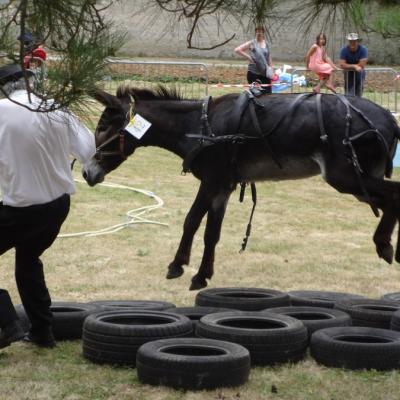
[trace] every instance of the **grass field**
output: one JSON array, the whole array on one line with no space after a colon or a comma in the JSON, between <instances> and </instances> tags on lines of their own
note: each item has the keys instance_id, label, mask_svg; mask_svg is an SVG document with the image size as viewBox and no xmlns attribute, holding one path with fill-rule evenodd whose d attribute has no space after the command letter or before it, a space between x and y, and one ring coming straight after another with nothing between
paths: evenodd
<instances>
[{"instance_id":1,"label":"grass field","mask_svg":"<svg viewBox=\"0 0 400 400\"><path fill-rule=\"evenodd\" d=\"M387 265L375 255L372 236L377 220L368 207L349 196L338 194L318 177L306 180L258 184L258 204L255 214L252 234L246 251L238 255L251 207L251 200L248 192L243 205L238 202L238 191L234 193L229 204L216 257L215 275L208 287L225 287L234 286L271 288L284 291L300 289L326 290L352 292L375 298L389 292L400 291L400 271L398 265ZM181 176L181 160L169 153L155 148L139 149L136 155L107 177L107 181L153 191L165 201L164 207L151 213L148 218L167 223L167 227L156 225L134 225L109 236L58 239L43 258L48 286L54 301L87 301L105 299L141 299L170 301L179 306L193 306L196 293L188 291L191 277L196 273L203 249L202 226L194 242L191 264L179 280L165 280L166 268L173 257L180 238L183 221L197 190L198 183L192 175ZM55 350L36 349L20 342L0 351L0 399L15 400L128 400L193 400L206 399L231 400L235 399L336 400L350 399L375 400L395 400L399 398L400 372L348 371L319 366L310 356L298 364L252 369L249 382L242 387L205 392L185 392L141 385L138 381L135 369L96 365L82 358L81 341L61 342ZM63 228L63 233L97 229L124 221L127 210L154 203L150 198L132 192L98 186L93 188L78 182L70 214ZM1 256L2 286L10 291L16 304L20 303L14 282L13 251ZM396 169L394 178L400 181L400 171ZM270 391L274 385L278 393ZM81 177L76 166L76 176Z\"/></svg>"}]
</instances>

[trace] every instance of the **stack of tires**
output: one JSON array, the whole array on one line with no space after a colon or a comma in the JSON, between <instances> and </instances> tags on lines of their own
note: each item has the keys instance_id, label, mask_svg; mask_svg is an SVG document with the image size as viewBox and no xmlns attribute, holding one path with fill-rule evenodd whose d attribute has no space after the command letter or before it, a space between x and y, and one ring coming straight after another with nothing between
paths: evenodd
<instances>
[{"instance_id":1,"label":"stack of tires","mask_svg":"<svg viewBox=\"0 0 400 400\"><path fill-rule=\"evenodd\" d=\"M51 307L54 317L54 331L56 339L63 340L82 338L83 355L90 361L136 367L139 380L143 383L169 386L174 388L197 390L240 385L247 381L252 365L268 366L302 360L310 348L310 354L317 362L330 367L342 367L352 369L368 369L387 370L400 368L400 293L390 293L379 299L368 299L356 294L322 291L305 291L299 290L286 293L270 289L240 287L207 289L197 293L194 306L178 307L171 303L161 301L107 300L85 303L55 302ZM25 328L30 328L23 307L19 306L17 311Z\"/></svg>"},{"instance_id":2,"label":"stack of tires","mask_svg":"<svg viewBox=\"0 0 400 400\"><path fill-rule=\"evenodd\" d=\"M396 326L396 320L395 316L400 307L400 295L396 300L395 296L378 299L368 299L361 296L344 293L309 291L289 292L293 304L304 304L308 306L318 306L333 307L331 313L341 313L350 317L350 326L333 326L314 330L310 339L310 354L317 362L326 366L353 369L365 369L388 370L400 368L400 333L390 329Z\"/></svg>"}]
</instances>

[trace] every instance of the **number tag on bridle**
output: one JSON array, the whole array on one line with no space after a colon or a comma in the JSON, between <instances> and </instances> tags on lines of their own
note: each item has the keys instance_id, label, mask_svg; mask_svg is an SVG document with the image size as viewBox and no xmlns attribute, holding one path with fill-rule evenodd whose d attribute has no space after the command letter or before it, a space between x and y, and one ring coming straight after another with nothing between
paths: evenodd
<instances>
[{"instance_id":1,"label":"number tag on bridle","mask_svg":"<svg viewBox=\"0 0 400 400\"><path fill-rule=\"evenodd\" d=\"M142 137L150 127L151 123L144 118L138 114L135 114L131 119L129 123L125 128L126 132L127 131L133 136L138 139L141 139Z\"/></svg>"}]
</instances>

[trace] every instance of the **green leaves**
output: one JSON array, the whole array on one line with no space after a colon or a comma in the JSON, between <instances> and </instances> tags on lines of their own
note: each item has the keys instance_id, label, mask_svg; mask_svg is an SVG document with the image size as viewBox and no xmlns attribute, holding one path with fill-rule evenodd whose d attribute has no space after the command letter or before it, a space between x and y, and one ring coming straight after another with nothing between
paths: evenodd
<instances>
[{"instance_id":1,"label":"green leaves","mask_svg":"<svg viewBox=\"0 0 400 400\"><path fill-rule=\"evenodd\" d=\"M56 100L51 109L69 106L79 106L85 103L85 93L90 90L103 78L107 57L113 55L121 47L125 37L125 33L116 31L111 23L106 20L107 11L112 1L90 0L7 0L7 4L0 3L0 51L5 52L10 60L19 64L23 67L24 47L23 43L19 43L16 38L28 31L32 33L34 43L44 43L48 53L47 70L48 80L43 75L38 77L35 87L30 90L43 98Z\"/></svg>"}]
</instances>

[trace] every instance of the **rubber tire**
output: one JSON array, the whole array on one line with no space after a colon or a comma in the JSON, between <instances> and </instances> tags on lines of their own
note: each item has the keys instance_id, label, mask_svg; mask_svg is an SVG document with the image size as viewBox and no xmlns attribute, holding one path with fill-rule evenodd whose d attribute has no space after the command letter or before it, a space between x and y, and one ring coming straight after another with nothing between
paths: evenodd
<instances>
[{"instance_id":1,"label":"rubber tire","mask_svg":"<svg viewBox=\"0 0 400 400\"><path fill-rule=\"evenodd\" d=\"M348 314L340 310L330 308L299 306L290 306L288 307L281 307L268 309L268 312L289 316L303 322L308 331L309 339L313 333L318 330L330 327L351 326L352 324L352 319Z\"/></svg>"},{"instance_id":2,"label":"rubber tire","mask_svg":"<svg viewBox=\"0 0 400 400\"><path fill-rule=\"evenodd\" d=\"M198 306L213 307L226 308L247 311L258 311L273 307L287 306L290 305L288 294L277 290L257 288L216 288L208 289L198 292L195 299L195 304Z\"/></svg>"},{"instance_id":3,"label":"rubber tire","mask_svg":"<svg viewBox=\"0 0 400 400\"><path fill-rule=\"evenodd\" d=\"M310 347L312 357L319 363L329 367L345 368L350 369L368 369L385 370L398 369L400 366L400 333L398 332L382 329L363 327L336 327L332 328L328 328L317 331L312 335ZM347 337L347 341L342 339ZM372 337L374 342L370 341Z\"/></svg>"},{"instance_id":4,"label":"rubber tire","mask_svg":"<svg viewBox=\"0 0 400 400\"><path fill-rule=\"evenodd\" d=\"M206 339L193 338L167 339L148 342L140 347L137 354L136 364L139 381L146 384L167 386L179 389L199 390L242 385L247 381L250 371L250 355L247 349L235 343Z\"/></svg>"},{"instance_id":5,"label":"rubber tire","mask_svg":"<svg viewBox=\"0 0 400 400\"><path fill-rule=\"evenodd\" d=\"M290 297L291 305L296 306L307 306L316 307L333 308L335 303L339 301L351 299L361 299L366 297L359 295L340 292L323 291L303 290L298 290L294 291L289 291L288 293Z\"/></svg>"},{"instance_id":6,"label":"rubber tire","mask_svg":"<svg viewBox=\"0 0 400 400\"><path fill-rule=\"evenodd\" d=\"M388 293L381 296L381 299L387 301L391 301L400 302L400 292L391 292L393 293Z\"/></svg>"},{"instance_id":7,"label":"rubber tire","mask_svg":"<svg viewBox=\"0 0 400 400\"><path fill-rule=\"evenodd\" d=\"M209 307L197 306L192 307L178 307L168 310L169 311L182 315L184 315L189 318L192 322L193 329L193 333L195 333L196 327L200 319L204 316L210 314L219 312L230 311L230 309L226 308Z\"/></svg>"},{"instance_id":8,"label":"rubber tire","mask_svg":"<svg viewBox=\"0 0 400 400\"><path fill-rule=\"evenodd\" d=\"M137 349L144 343L155 340L174 337L186 337L192 335L192 322L185 316L164 311L156 311L116 310L114 311L105 311L91 315L86 319L83 328L83 354L85 358L97 363L106 363L135 366Z\"/></svg>"},{"instance_id":9,"label":"rubber tire","mask_svg":"<svg viewBox=\"0 0 400 400\"><path fill-rule=\"evenodd\" d=\"M90 302L87 304L93 304L101 307L105 310L109 310L111 311L119 309L125 310L130 309L162 311L177 307L172 303L161 301L139 300L99 300Z\"/></svg>"},{"instance_id":10,"label":"rubber tire","mask_svg":"<svg viewBox=\"0 0 400 400\"><path fill-rule=\"evenodd\" d=\"M393 315L396 310L400 309L400 303L376 299L360 299L356 300L349 300L337 303L334 307L347 313L351 316L353 326L360 326L385 329L390 329L391 321Z\"/></svg>"},{"instance_id":11,"label":"rubber tire","mask_svg":"<svg viewBox=\"0 0 400 400\"><path fill-rule=\"evenodd\" d=\"M60 341L65 340L73 340L82 338L82 329L84 321L88 315L99 312L100 308L97 306L92 304L75 302L64 302L60 301L58 302L52 302L50 309L53 313L52 328L55 339ZM21 325L26 332L30 329L31 325L24 308L22 304L15 307L16 311L21 323Z\"/></svg>"},{"instance_id":12,"label":"rubber tire","mask_svg":"<svg viewBox=\"0 0 400 400\"><path fill-rule=\"evenodd\" d=\"M295 362L303 359L308 345L308 333L306 328L302 322L293 318L287 316L266 312L231 311L227 312L206 315L200 319L196 329L196 335L200 337L228 341L239 344L247 348L250 352L252 365L270 365L287 362Z\"/></svg>"},{"instance_id":13,"label":"rubber tire","mask_svg":"<svg viewBox=\"0 0 400 400\"><path fill-rule=\"evenodd\" d=\"M390 328L391 330L400 331L400 310L395 312L394 312L392 316L391 321Z\"/></svg>"}]
</instances>

